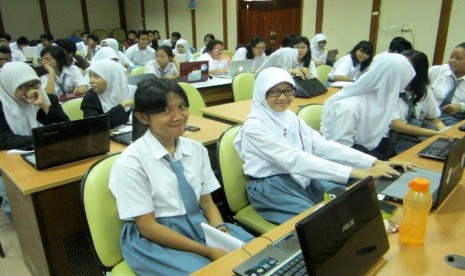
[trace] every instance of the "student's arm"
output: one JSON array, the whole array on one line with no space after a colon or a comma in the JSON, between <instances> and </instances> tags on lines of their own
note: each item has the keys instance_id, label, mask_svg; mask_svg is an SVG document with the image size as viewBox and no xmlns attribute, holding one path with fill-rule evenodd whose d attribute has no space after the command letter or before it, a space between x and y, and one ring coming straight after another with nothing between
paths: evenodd
<instances>
[{"instance_id":1,"label":"student's arm","mask_svg":"<svg viewBox=\"0 0 465 276\"><path fill-rule=\"evenodd\" d=\"M135 222L141 233L144 237L162 246L172 248L178 250L190 252L200 255L213 261L227 254L224 250L208 247L184 236L173 230L156 222L154 213L149 213L135 218Z\"/></svg>"},{"instance_id":2,"label":"student's arm","mask_svg":"<svg viewBox=\"0 0 465 276\"><path fill-rule=\"evenodd\" d=\"M413 136L424 136L428 137L440 134L440 132L435 130L428 129L405 123L404 121L400 119L396 119L396 120L391 121L391 127L394 131L405 134Z\"/></svg>"},{"instance_id":3,"label":"student's arm","mask_svg":"<svg viewBox=\"0 0 465 276\"><path fill-rule=\"evenodd\" d=\"M84 114L84 118L92 117L97 116L104 114L102 105L101 104L96 93L91 90L89 90L84 97L81 105L81 109ZM129 114L125 111L125 107L133 106L133 100L126 100L110 109L107 113L109 117L110 128L114 128L125 123L129 120Z\"/></svg>"},{"instance_id":4,"label":"student's arm","mask_svg":"<svg viewBox=\"0 0 465 276\"><path fill-rule=\"evenodd\" d=\"M33 145L33 140L32 136L15 135L9 126L6 120L3 109L2 103L0 101L0 150L7 150L11 149L24 147Z\"/></svg>"},{"instance_id":5,"label":"student's arm","mask_svg":"<svg viewBox=\"0 0 465 276\"><path fill-rule=\"evenodd\" d=\"M438 127L439 130L443 130L445 127L444 123L438 118L433 118L435 119L428 119L428 121L429 121Z\"/></svg>"},{"instance_id":6,"label":"student's arm","mask_svg":"<svg viewBox=\"0 0 465 276\"><path fill-rule=\"evenodd\" d=\"M55 76L56 74L53 68L47 64L43 64L44 67L48 73L47 78L47 82L44 88L45 91L50 94L55 94Z\"/></svg>"},{"instance_id":7,"label":"student's arm","mask_svg":"<svg viewBox=\"0 0 465 276\"><path fill-rule=\"evenodd\" d=\"M350 71L353 66L351 57L350 56L345 56L343 57L335 64L333 69L330 75L332 80L335 81L346 81L350 82L354 81L354 80L353 76L349 76Z\"/></svg>"},{"instance_id":8,"label":"student's arm","mask_svg":"<svg viewBox=\"0 0 465 276\"><path fill-rule=\"evenodd\" d=\"M57 96L48 94L47 95L51 103L48 107L47 109L41 107L37 114L37 121L44 125L48 125L54 123L65 122L69 121L69 117L66 114L62 108L61 104L60 104Z\"/></svg>"},{"instance_id":9,"label":"student's arm","mask_svg":"<svg viewBox=\"0 0 465 276\"><path fill-rule=\"evenodd\" d=\"M221 215L210 194L206 194L201 196L199 201L203 211L204 211L204 215L210 225L213 227L224 223L224 222Z\"/></svg>"}]
</instances>

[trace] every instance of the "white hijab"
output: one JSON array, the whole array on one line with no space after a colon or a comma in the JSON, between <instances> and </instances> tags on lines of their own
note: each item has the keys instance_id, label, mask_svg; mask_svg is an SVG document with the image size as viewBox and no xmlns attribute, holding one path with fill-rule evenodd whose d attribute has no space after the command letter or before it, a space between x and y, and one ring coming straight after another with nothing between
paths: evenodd
<instances>
[{"instance_id":1,"label":"white hijab","mask_svg":"<svg viewBox=\"0 0 465 276\"><path fill-rule=\"evenodd\" d=\"M370 123L369 129L365 129L374 140L377 145L387 132L390 124L391 116L396 108L400 92L406 87L415 75L415 71L407 58L399 54L384 53L376 56L368 71L362 75L354 84L346 86L339 92L330 97L325 103L322 115L322 133L324 134L326 127L330 125L334 116L333 107L338 101L350 99L352 101L359 101L364 100L371 105L360 111L359 117L363 120Z\"/></svg>"},{"instance_id":2,"label":"white hijab","mask_svg":"<svg viewBox=\"0 0 465 276\"><path fill-rule=\"evenodd\" d=\"M177 46L180 45L184 46L185 51L184 55L185 54L187 59L185 60L189 61L192 60L192 55L189 44L186 40L182 39L178 39L176 43L176 46L173 52L175 54L173 55L180 54L177 50Z\"/></svg>"},{"instance_id":3,"label":"white hijab","mask_svg":"<svg viewBox=\"0 0 465 276\"><path fill-rule=\"evenodd\" d=\"M24 62L8 62L3 67L0 76L0 99L2 103L4 115L9 126L13 133L17 135L32 135L31 129L37 127L42 126L36 119L38 110L41 109L38 106L18 100L15 96L15 93L19 86L27 82L34 80L40 81L40 79L32 68ZM39 88L40 92L43 96L46 103L50 104L50 101L45 91L41 88Z\"/></svg>"},{"instance_id":4,"label":"white hijab","mask_svg":"<svg viewBox=\"0 0 465 276\"><path fill-rule=\"evenodd\" d=\"M109 47L103 47L101 48L100 48L92 59L92 62L97 62L97 61L109 59L110 60L119 61L119 59L117 55L113 49Z\"/></svg>"},{"instance_id":5,"label":"white hijab","mask_svg":"<svg viewBox=\"0 0 465 276\"><path fill-rule=\"evenodd\" d=\"M106 113L112 108L120 103L125 100L132 99L134 96L134 92L136 87L132 85L128 85L127 77L126 76L124 67L119 63L112 60L101 60L96 62L92 62L92 65L87 69L88 75L90 70L91 71L99 75L105 80L107 85L106 90L102 93L97 94L102 105L103 111Z\"/></svg>"},{"instance_id":6,"label":"white hijab","mask_svg":"<svg viewBox=\"0 0 465 276\"><path fill-rule=\"evenodd\" d=\"M275 67L265 69L257 76L254 87L252 109L246 120L249 119L258 119L266 125L266 127L272 131L273 135L270 139L277 140L282 140L283 143L288 143L292 145L300 145L302 142L300 138L300 123L296 114L288 109L286 111L280 112L274 111L269 105L266 100L266 93L274 86L280 83L286 82L295 87L295 83L292 77L286 70ZM242 130L241 128L233 144L241 156L242 151L241 142Z\"/></svg>"},{"instance_id":7,"label":"white hijab","mask_svg":"<svg viewBox=\"0 0 465 276\"><path fill-rule=\"evenodd\" d=\"M323 41L327 41L327 39L325 35L320 33L321 34L316 34L312 39L310 43L311 52L312 56L313 59L326 60L326 54L324 50L325 49L319 49L318 46L318 42Z\"/></svg>"},{"instance_id":8,"label":"white hijab","mask_svg":"<svg viewBox=\"0 0 465 276\"><path fill-rule=\"evenodd\" d=\"M298 64L298 50L293 48L285 47L277 50L269 56L256 72L256 76L263 70L267 68L274 67L278 67L283 69L287 71L287 70L295 68Z\"/></svg>"},{"instance_id":9,"label":"white hijab","mask_svg":"<svg viewBox=\"0 0 465 276\"><path fill-rule=\"evenodd\" d=\"M109 48L113 49L120 63L122 64L124 60L124 56L125 57L123 52L119 51L119 46L118 41L112 38L109 38L102 40L101 44L103 44L103 42L106 42ZM102 47L99 51L104 48L106 47ZM95 57L94 58L95 60Z\"/></svg>"}]
</instances>

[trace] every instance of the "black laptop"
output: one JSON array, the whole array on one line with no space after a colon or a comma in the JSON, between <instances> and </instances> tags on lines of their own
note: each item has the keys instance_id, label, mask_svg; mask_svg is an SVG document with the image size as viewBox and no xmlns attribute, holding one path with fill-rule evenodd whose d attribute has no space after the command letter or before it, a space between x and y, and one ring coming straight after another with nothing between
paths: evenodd
<instances>
[{"instance_id":1,"label":"black laptop","mask_svg":"<svg viewBox=\"0 0 465 276\"><path fill-rule=\"evenodd\" d=\"M132 115L132 130L116 134L110 136L110 139L116 142L124 145L128 145L142 136L143 136L148 128L148 125L146 125L142 123L136 118L135 113L133 110Z\"/></svg>"},{"instance_id":2,"label":"black laptop","mask_svg":"<svg viewBox=\"0 0 465 276\"><path fill-rule=\"evenodd\" d=\"M103 154L110 150L109 129L109 115L100 116L49 125L32 129L32 134L34 142L34 152L21 155L25 160L37 169L40 170Z\"/></svg>"},{"instance_id":3,"label":"black laptop","mask_svg":"<svg viewBox=\"0 0 465 276\"><path fill-rule=\"evenodd\" d=\"M329 50L327 53L326 65L333 66L336 61L336 57L338 53L338 50L336 49L331 49L333 50Z\"/></svg>"},{"instance_id":4,"label":"black laptop","mask_svg":"<svg viewBox=\"0 0 465 276\"><path fill-rule=\"evenodd\" d=\"M305 98L309 98L321 95L327 92L327 89L317 78L303 79L300 77L296 77L292 78L294 79L296 86L296 92L295 96L298 97Z\"/></svg>"},{"instance_id":5,"label":"black laptop","mask_svg":"<svg viewBox=\"0 0 465 276\"><path fill-rule=\"evenodd\" d=\"M418 153L419 156L423 157L437 160L441 161L445 161L445 160L451 149L457 145L460 141L462 139L454 138L450 138L440 137L430 144L424 149L419 152Z\"/></svg>"},{"instance_id":6,"label":"black laptop","mask_svg":"<svg viewBox=\"0 0 465 276\"><path fill-rule=\"evenodd\" d=\"M465 138L460 140L460 142L453 147L447 155L443 168L442 173L420 168L416 168L416 171L401 172L401 176L394 180L382 178L375 180L377 191L387 197L388 199L402 204L402 200L409 188L408 185L415 177L422 177L428 179L430 182L430 190L433 200L432 209L438 208L444 201L451 192L460 182L464 170L465 160Z\"/></svg>"},{"instance_id":7,"label":"black laptop","mask_svg":"<svg viewBox=\"0 0 465 276\"><path fill-rule=\"evenodd\" d=\"M389 248L387 236L380 209L372 177L370 177L355 184L342 194L315 211L295 225L296 231L291 233L279 241L261 251L248 260L233 269L236 274L241 275L275 275L364 275L380 259Z\"/></svg>"}]
</instances>

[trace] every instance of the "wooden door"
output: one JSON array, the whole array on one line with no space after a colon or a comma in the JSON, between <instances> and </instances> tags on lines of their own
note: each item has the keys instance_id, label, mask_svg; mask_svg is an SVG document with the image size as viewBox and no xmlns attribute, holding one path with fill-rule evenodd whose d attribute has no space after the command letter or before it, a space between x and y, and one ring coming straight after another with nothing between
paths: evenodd
<instances>
[{"instance_id":1,"label":"wooden door","mask_svg":"<svg viewBox=\"0 0 465 276\"><path fill-rule=\"evenodd\" d=\"M289 34L301 35L301 14L302 0L287 0L255 1L238 0L238 44L248 44L253 36L260 35L264 37L268 48L272 51L278 49L281 44L282 39Z\"/></svg>"}]
</instances>

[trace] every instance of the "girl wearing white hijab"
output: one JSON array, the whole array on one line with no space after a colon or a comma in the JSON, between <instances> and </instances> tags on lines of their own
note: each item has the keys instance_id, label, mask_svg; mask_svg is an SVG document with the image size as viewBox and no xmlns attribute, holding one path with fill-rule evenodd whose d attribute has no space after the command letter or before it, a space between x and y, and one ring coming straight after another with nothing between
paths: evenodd
<instances>
[{"instance_id":1,"label":"girl wearing white hijab","mask_svg":"<svg viewBox=\"0 0 465 276\"><path fill-rule=\"evenodd\" d=\"M125 54L120 51L119 50L119 46L118 41L112 38L108 38L103 40L102 40L101 44L102 48L107 46L113 50L117 56L118 62L124 66L125 68L129 68L130 67L135 65L129 60Z\"/></svg>"},{"instance_id":2,"label":"girl wearing white hijab","mask_svg":"<svg viewBox=\"0 0 465 276\"><path fill-rule=\"evenodd\" d=\"M267 68L274 67L282 68L292 75L299 76L303 79L306 78L310 78L310 73L309 69L305 67L300 67L298 59L298 49L286 47L284 47L277 50L270 55L260 67L256 72L256 76L263 70Z\"/></svg>"},{"instance_id":3,"label":"girl wearing white hijab","mask_svg":"<svg viewBox=\"0 0 465 276\"><path fill-rule=\"evenodd\" d=\"M350 178L360 179L370 175L375 177L384 176L388 177L399 174L390 166L397 165L402 165L406 170L408 163L392 163L380 161L375 158L324 138L316 131L307 126L305 122L288 109L294 98L295 88L293 78L283 69L272 67L263 70L257 77L254 88L252 111L245 121L234 142L235 147L239 155L244 162L243 169L245 175L249 176L247 187L248 198L256 210L266 219L275 223L281 223L309 208L322 200L324 192L336 187L344 187Z\"/></svg>"},{"instance_id":4,"label":"girl wearing white hijab","mask_svg":"<svg viewBox=\"0 0 465 276\"><path fill-rule=\"evenodd\" d=\"M410 82L415 75L415 71L407 58L399 54L386 54L377 55L368 71L359 78L354 84L346 86L338 93L332 96L326 101L322 115L322 126L320 131L328 140L332 140L347 146L356 148L380 159L388 160L394 154L392 146L386 136L388 132L391 120L396 116L395 112L400 93Z\"/></svg>"},{"instance_id":5,"label":"girl wearing white hijab","mask_svg":"<svg viewBox=\"0 0 465 276\"><path fill-rule=\"evenodd\" d=\"M312 59L316 65L317 66L321 65L326 64L327 55L324 48L327 42L327 39L325 35L320 33L321 34L316 34L312 39L310 43L311 55L312 53Z\"/></svg>"},{"instance_id":6,"label":"girl wearing white hijab","mask_svg":"<svg viewBox=\"0 0 465 276\"><path fill-rule=\"evenodd\" d=\"M132 85L128 85L124 67L112 60L103 60L93 63L87 70L91 88L86 94L81 104L81 109L84 113L85 118L109 113L110 129L128 122L131 108L134 104L133 99L136 86Z\"/></svg>"},{"instance_id":7,"label":"girl wearing white hijab","mask_svg":"<svg viewBox=\"0 0 465 276\"><path fill-rule=\"evenodd\" d=\"M174 58L176 62L176 54L177 55L186 55L186 56L185 60L188 62L193 61L193 56L191 52L189 44L186 40L182 39L178 39L176 43L175 49L174 49L173 53L175 56ZM177 61L180 62L178 59Z\"/></svg>"},{"instance_id":8,"label":"girl wearing white hijab","mask_svg":"<svg viewBox=\"0 0 465 276\"><path fill-rule=\"evenodd\" d=\"M96 62L102 60L112 60L118 62L119 62L119 60L117 54L111 48L107 47L102 47L95 55L92 60L92 62Z\"/></svg>"},{"instance_id":9,"label":"girl wearing white hijab","mask_svg":"<svg viewBox=\"0 0 465 276\"><path fill-rule=\"evenodd\" d=\"M40 86L40 80L33 69L25 63L21 62L12 62L5 64L0 75L0 150L29 146L33 144L31 129L37 127L54 123L69 121L68 117L63 111L56 95L46 93Z\"/></svg>"}]
</instances>

